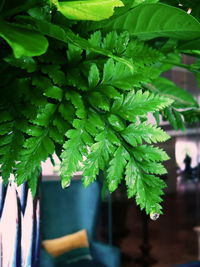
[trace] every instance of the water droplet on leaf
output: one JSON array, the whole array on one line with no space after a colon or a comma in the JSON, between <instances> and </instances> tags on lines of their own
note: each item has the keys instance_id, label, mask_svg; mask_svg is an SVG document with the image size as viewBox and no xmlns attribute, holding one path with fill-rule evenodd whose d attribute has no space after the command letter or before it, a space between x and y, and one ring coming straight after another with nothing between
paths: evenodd
<instances>
[{"instance_id":1,"label":"water droplet on leaf","mask_svg":"<svg viewBox=\"0 0 200 267\"><path fill-rule=\"evenodd\" d=\"M155 221L156 220L159 218L159 214L157 213L152 212L151 214L150 212L150 218Z\"/></svg>"},{"instance_id":2,"label":"water droplet on leaf","mask_svg":"<svg viewBox=\"0 0 200 267\"><path fill-rule=\"evenodd\" d=\"M63 189L69 187L70 185L70 181L61 181L62 187Z\"/></svg>"}]
</instances>

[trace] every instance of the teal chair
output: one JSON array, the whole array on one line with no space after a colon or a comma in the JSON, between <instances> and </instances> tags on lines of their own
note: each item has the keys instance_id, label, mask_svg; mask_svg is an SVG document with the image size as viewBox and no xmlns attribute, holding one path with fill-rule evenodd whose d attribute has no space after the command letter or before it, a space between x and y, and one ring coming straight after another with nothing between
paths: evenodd
<instances>
[{"instance_id":1,"label":"teal chair","mask_svg":"<svg viewBox=\"0 0 200 267\"><path fill-rule=\"evenodd\" d=\"M195 262L191 262L179 265L178 265L172 267L200 267L200 261L193 261Z\"/></svg>"},{"instance_id":2,"label":"teal chair","mask_svg":"<svg viewBox=\"0 0 200 267\"><path fill-rule=\"evenodd\" d=\"M90 249L92 260L83 259L79 261L78 258L80 255L80 249L78 252L78 256L76 262L68 264L57 264L54 260L48 253L41 249L40 262L41 267L83 266L88 267L92 266L97 267L120 267L120 253L118 248L96 241L96 226L99 213L100 203L100 187L98 182L95 182L85 189L80 180L73 180L68 188L64 189L61 188L60 181L51 181L43 182L41 188L41 236L42 240L52 239L76 232L82 229L86 229L87 231L90 245ZM73 257L76 256L76 251L74 251Z\"/></svg>"}]
</instances>

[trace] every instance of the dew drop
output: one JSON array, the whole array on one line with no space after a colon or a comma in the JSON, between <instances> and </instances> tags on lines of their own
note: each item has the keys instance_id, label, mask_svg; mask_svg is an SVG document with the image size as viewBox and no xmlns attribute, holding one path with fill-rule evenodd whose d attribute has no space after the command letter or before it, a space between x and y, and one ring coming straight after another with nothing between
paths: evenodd
<instances>
[{"instance_id":1,"label":"dew drop","mask_svg":"<svg viewBox=\"0 0 200 267\"><path fill-rule=\"evenodd\" d=\"M150 219L154 221L158 219L159 218L159 214L157 213L150 213Z\"/></svg>"},{"instance_id":2,"label":"dew drop","mask_svg":"<svg viewBox=\"0 0 200 267\"><path fill-rule=\"evenodd\" d=\"M62 182L62 187L63 189L69 187L70 185L70 181L62 181L61 184Z\"/></svg>"}]
</instances>

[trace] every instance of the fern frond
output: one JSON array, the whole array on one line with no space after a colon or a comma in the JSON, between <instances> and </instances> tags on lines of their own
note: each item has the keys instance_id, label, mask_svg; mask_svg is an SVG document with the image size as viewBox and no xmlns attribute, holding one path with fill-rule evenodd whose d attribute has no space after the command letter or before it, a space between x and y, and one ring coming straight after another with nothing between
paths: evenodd
<instances>
[{"instance_id":1,"label":"fern frond","mask_svg":"<svg viewBox=\"0 0 200 267\"><path fill-rule=\"evenodd\" d=\"M163 113L165 118L166 118L175 130L182 129L180 130L185 130L185 123L184 116L180 113L182 112L176 111L173 107L169 107L165 109Z\"/></svg>"},{"instance_id":2,"label":"fern frond","mask_svg":"<svg viewBox=\"0 0 200 267\"><path fill-rule=\"evenodd\" d=\"M105 125L100 116L96 113L92 111L90 111L89 113L88 111L88 116L86 126L85 124L85 128L89 134L90 132L90 134L95 137L96 136L102 131L104 130L105 126Z\"/></svg>"},{"instance_id":3,"label":"fern frond","mask_svg":"<svg viewBox=\"0 0 200 267\"><path fill-rule=\"evenodd\" d=\"M57 127L56 127L52 125L48 127L49 135L49 136L53 141L54 139L54 142L62 145L63 144L65 139L64 138L63 133L60 133Z\"/></svg>"},{"instance_id":4,"label":"fern frond","mask_svg":"<svg viewBox=\"0 0 200 267\"><path fill-rule=\"evenodd\" d=\"M67 122L72 124L73 120L74 122L75 116L75 109L70 101L66 101L64 99L60 105L59 104L58 111L61 115Z\"/></svg>"},{"instance_id":5,"label":"fern frond","mask_svg":"<svg viewBox=\"0 0 200 267\"><path fill-rule=\"evenodd\" d=\"M89 94L88 99L91 105L95 108L97 107L103 110L108 111L110 110L110 104L107 98L99 92L95 91L93 91Z\"/></svg>"},{"instance_id":6,"label":"fern frond","mask_svg":"<svg viewBox=\"0 0 200 267\"><path fill-rule=\"evenodd\" d=\"M109 98L114 99L115 99L119 97L120 97L121 94L120 93L117 89L111 86L104 85L100 85L95 89L97 90Z\"/></svg>"},{"instance_id":7,"label":"fern frond","mask_svg":"<svg viewBox=\"0 0 200 267\"><path fill-rule=\"evenodd\" d=\"M123 173L127 162L126 159L128 155L127 151L125 150L123 146L121 146L117 148L117 149L114 153L113 158L110 162L109 165L110 165L108 169L107 170L107 181L109 189L110 193L111 192L115 191L123 178Z\"/></svg>"},{"instance_id":8,"label":"fern frond","mask_svg":"<svg viewBox=\"0 0 200 267\"><path fill-rule=\"evenodd\" d=\"M98 69L96 64L92 64L89 71L88 80L89 88L95 88L99 82L100 78L100 74L99 69Z\"/></svg>"},{"instance_id":9,"label":"fern frond","mask_svg":"<svg viewBox=\"0 0 200 267\"><path fill-rule=\"evenodd\" d=\"M45 65L47 66L43 65L45 66L41 66L41 69L43 73L48 75L53 81L55 85L62 86L66 85L66 78L64 72L60 70L60 66L58 65Z\"/></svg>"},{"instance_id":10,"label":"fern frond","mask_svg":"<svg viewBox=\"0 0 200 267\"><path fill-rule=\"evenodd\" d=\"M120 132L124 130L126 126L126 125L125 121L120 118L117 116L113 114L110 114L108 117L108 121L115 131L119 131Z\"/></svg>"},{"instance_id":11,"label":"fern frond","mask_svg":"<svg viewBox=\"0 0 200 267\"><path fill-rule=\"evenodd\" d=\"M71 92L67 92L65 96L66 96L66 99L71 101L71 102L74 106L76 110L76 115L80 118L82 119L85 118L86 114L84 102L83 101L81 95L73 91L69 91Z\"/></svg>"},{"instance_id":12,"label":"fern frond","mask_svg":"<svg viewBox=\"0 0 200 267\"><path fill-rule=\"evenodd\" d=\"M159 50L154 49L149 46L148 46L143 42L136 40L131 40L128 45L127 48L124 53L124 56L128 58L132 58L133 61L136 66L144 66L151 65L160 60L164 57L159 51Z\"/></svg>"},{"instance_id":13,"label":"fern frond","mask_svg":"<svg viewBox=\"0 0 200 267\"><path fill-rule=\"evenodd\" d=\"M162 149L157 147L144 145L142 145L140 146L134 147L133 154L136 160L141 161L141 162L144 160L148 162L159 162L169 160L169 157L166 152Z\"/></svg>"},{"instance_id":14,"label":"fern frond","mask_svg":"<svg viewBox=\"0 0 200 267\"><path fill-rule=\"evenodd\" d=\"M41 136L43 132L44 128L43 130L43 127L37 125L31 124L30 123L24 131L25 133L29 135L34 137Z\"/></svg>"},{"instance_id":15,"label":"fern frond","mask_svg":"<svg viewBox=\"0 0 200 267\"><path fill-rule=\"evenodd\" d=\"M13 121L9 122L5 122L1 124L0 125L0 135L3 135L11 131L12 131L13 125Z\"/></svg>"},{"instance_id":16,"label":"fern frond","mask_svg":"<svg viewBox=\"0 0 200 267\"><path fill-rule=\"evenodd\" d=\"M114 151L114 147L112 143L108 140L108 134L106 130L102 132L96 136L95 140L96 142L92 145L90 149L91 151L87 157L86 161L84 162L83 175L83 182L85 186L87 186L96 179L96 177L100 170L104 170L106 164L109 159L110 153L111 155Z\"/></svg>"},{"instance_id":17,"label":"fern frond","mask_svg":"<svg viewBox=\"0 0 200 267\"><path fill-rule=\"evenodd\" d=\"M49 87L44 91L44 95L51 98L61 101L62 100L63 92L61 88L54 85L53 85Z\"/></svg>"},{"instance_id":18,"label":"fern frond","mask_svg":"<svg viewBox=\"0 0 200 267\"><path fill-rule=\"evenodd\" d=\"M66 137L69 139L64 143L63 148L64 150L61 155L62 160L61 165L61 174L62 184L64 187L69 183L74 172L76 172L78 167L80 167L80 163L84 162L83 161L83 155L87 155L88 151L87 150L87 145L91 145L92 141L92 140L89 134L84 130L85 126L85 121L77 120L75 120L73 124L75 128L70 130L66 133Z\"/></svg>"},{"instance_id":19,"label":"fern frond","mask_svg":"<svg viewBox=\"0 0 200 267\"><path fill-rule=\"evenodd\" d=\"M76 64L81 61L82 57L82 52L84 51L80 48L72 44L68 44L67 57L69 62L73 64Z\"/></svg>"},{"instance_id":20,"label":"fern frond","mask_svg":"<svg viewBox=\"0 0 200 267\"><path fill-rule=\"evenodd\" d=\"M152 212L160 214L162 213L162 208L159 203L162 201L161 197L160 197L163 193L162 189L165 187L165 183L160 179L157 177L153 175L146 174L141 172L133 158L131 158L126 166L126 176L125 178L128 189L128 196L131 197L135 196L136 201L137 205L139 205L141 209L145 209L146 213L149 214Z\"/></svg>"},{"instance_id":21,"label":"fern frond","mask_svg":"<svg viewBox=\"0 0 200 267\"><path fill-rule=\"evenodd\" d=\"M39 110L37 116L33 121L32 119L32 123L33 123L39 126L47 126L49 123L51 118L55 111L57 107L55 104L47 103L44 107L42 106Z\"/></svg>"},{"instance_id":22,"label":"fern frond","mask_svg":"<svg viewBox=\"0 0 200 267\"><path fill-rule=\"evenodd\" d=\"M35 168L34 172L30 179L26 181L28 182L28 186L30 189L34 198L35 194L36 195L38 189L38 185L42 169L39 165L39 167Z\"/></svg>"},{"instance_id":23,"label":"fern frond","mask_svg":"<svg viewBox=\"0 0 200 267\"><path fill-rule=\"evenodd\" d=\"M161 196L163 195L163 191L162 191L166 186L165 182L159 178L153 175L145 174L143 174L141 178L137 180L137 186L136 201L137 205L140 205L140 208L145 210L147 214L153 213L162 214L162 208L160 204L158 203L162 202L162 200Z\"/></svg>"},{"instance_id":24,"label":"fern frond","mask_svg":"<svg viewBox=\"0 0 200 267\"><path fill-rule=\"evenodd\" d=\"M22 146L24 139L23 134L18 130L14 128L12 130L12 134L7 133L7 135L3 136L4 137L0 139L1 148L0 146L0 152L1 156L0 160L1 166L1 175L5 183L7 183L11 173L13 172L13 168L15 167L15 163L18 158L19 153L22 148Z\"/></svg>"},{"instance_id":25,"label":"fern frond","mask_svg":"<svg viewBox=\"0 0 200 267\"><path fill-rule=\"evenodd\" d=\"M167 172L166 168L163 165L163 164L156 162L148 162L142 161L142 163L141 164L137 163L139 167L143 170L143 172L150 174L154 174L161 175L168 173Z\"/></svg>"},{"instance_id":26,"label":"fern frond","mask_svg":"<svg viewBox=\"0 0 200 267\"><path fill-rule=\"evenodd\" d=\"M128 32L126 32L126 31L119 34L118 35L116 31L112 31L107 34L106 35L103 39L102 46L103 48L108 49L112 51L118 55L123 55L123 54L127 48L129 41L130 40Z\"/></svg>"},{"instance_id":27,"label":"fern frond","mask_svg":"<svg viewBox=\"0 0 200 267\"><path fill-rule=\"evenodd\" d=\"M9 56L3 59L5 60L5 61L11 65L16 67L19 68L27 70L28 73L34 72L37 68L37 65L35 61L32 57L28 57L24 56L25 57L16 58L13 56Z\"/></svg>"},{"instance_id":28,"label":"fern frond","mask_svg":"<svg viewBox=\"0 0 200 267\"><path fill-rule=\"evenodd\" d=\"M114 59L109 59L104 65L102 82L101 83L106 85L110 85L116 87L120 89L127 90L131 90L134 85L134 74L130 69L130 68L123 64L119 62L116 63L112 60Z\"/></svg>"},{"instance_id":29,"label":"fern frond","mask_svg":"<svg viewBox=\"0 0 200 267\"><path fill-rule=\"evenodd\" d=\"M68 86L72 86L78 89L79 90L83 91L87 91L89 88L87 78L88 77L84 77L82 74L82 73L78 67L77 69L77 65L76 67L68 71L66 81L67 79L67 84Z\"/></svg>"},{"instance_id":30,"label":"fern frond","mask_svg":"<svg viewBox=\"0 0 200 267\"><path fill-rule=\"evenodd\" d=\"M55 117L52 122L53 126L55 126L57 128L61 135L64 135L65 134L68 129L69 131L70 125L60 116L57 115L59 114L55 114Z\"/></svg>"},{"instance_id":31,"label":"fern frond","mask_svg":"<svg viewBox=\"0 0 200 267\"><path fill-rule=\"evenodd\" d=\"M149 144L159 142L163 142L169 139L170 137L169 135L160 128L152 125L153 124L148 124L145 122L137 125L135 124L130 124L125 130L121 132L121 134L126 141L133 146L135 146L138 144L142 144L143 140Z\"/></svg>"},{"instance_id":32,"label":"fern frond","mask_svg":"<svg viewBox=\"0 0 200 267\"><path fill-rule=\"evenodd\" d=\"M27 139L23 145L24 149L20 152L19 157L19 162L16 166L17 170L17 177L16 175L17 184L19 185L25 181L32 179L36 179L36 176L37 170L40 166L41 162L42 161L46 160L48 156L54 152L54 144L51 139L47 136L48 132L45 128L42 134L42 135L35 137L31 137Z\"/></svg>"},{"instance_id":33,"label":"fern frond","mask_svg":"<svg viewBox=\"0 0 200 267\"><path fill-rule=\"evenodd\" d=\"M133 91L129 92L124 98L116 99L113 104L112 108L112 112L117 114L121 116L121 117L130 121L135 121L136 116L141 116L146 114L149 112L154 112L163 109L168 106L173 102L173 100L157 95L152 94L147 91L143 93L141 90L137 91L138 92Z\"/></svg>"}]
</instances>

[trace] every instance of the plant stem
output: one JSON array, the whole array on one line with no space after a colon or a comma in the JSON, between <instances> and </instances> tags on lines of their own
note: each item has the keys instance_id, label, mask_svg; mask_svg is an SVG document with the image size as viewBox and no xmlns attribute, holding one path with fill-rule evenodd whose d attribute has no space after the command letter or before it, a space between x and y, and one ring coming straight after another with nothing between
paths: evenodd
<instances>
[{"instance_id":1,"label":"plant stem","mask_svg":"<svg viewBox=\"0 0 200 267\"><path fill-rule=\"evenodd\" d=\"M168 60L162 60L162 63L170 64L176 66L189 70L189 71L199 73L199 71L195 69L194 69L189 65L185 64L172 61Z\"/></svg>"}]
</instances>

